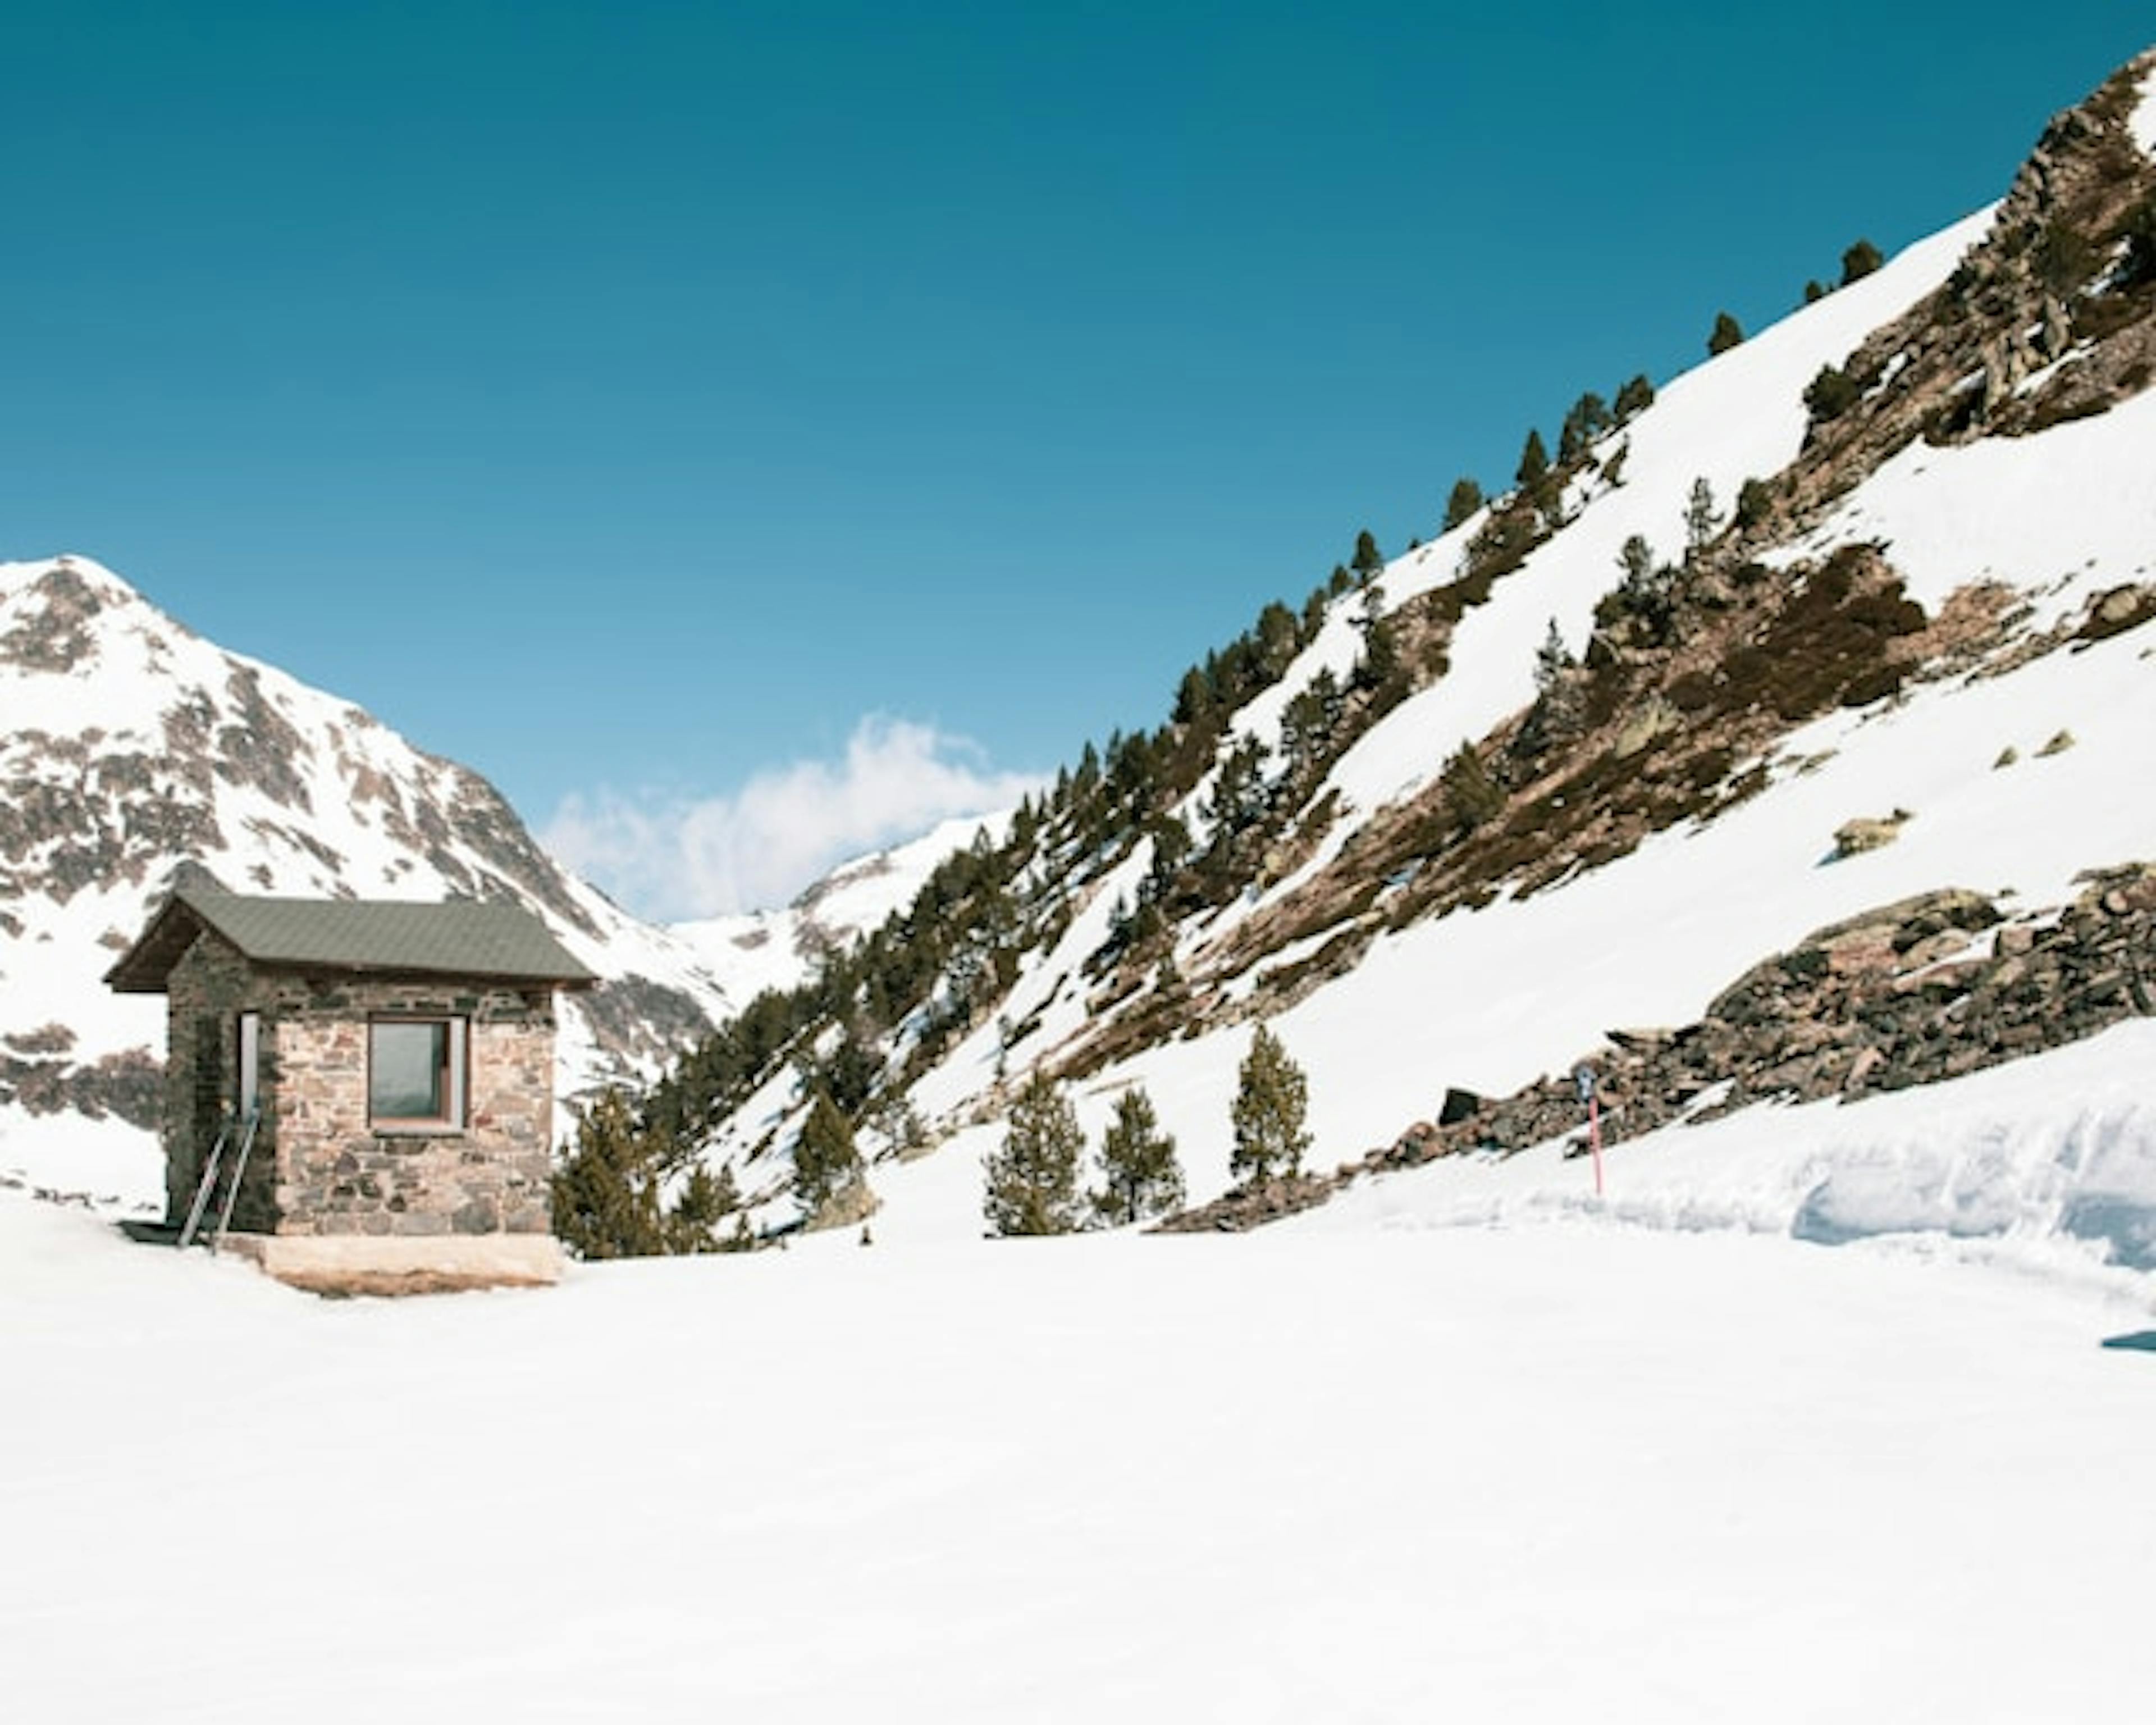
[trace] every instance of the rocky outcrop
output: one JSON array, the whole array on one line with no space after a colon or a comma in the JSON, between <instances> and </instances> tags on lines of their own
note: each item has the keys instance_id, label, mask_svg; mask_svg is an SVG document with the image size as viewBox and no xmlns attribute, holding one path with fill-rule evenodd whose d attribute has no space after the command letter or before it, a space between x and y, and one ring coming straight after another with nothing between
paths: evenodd
<instances>
[{"instance_id":1,"label":"rocky outcrop","mask_svg":"<svg viewBox=\"0 0 2156 1725\"><path fill-rule=\"evenodd\" d=\"M2061 910L2012 916L1980 893L1949 889L1897 901L1814 932L1792 949L1757 963L1715 999L1701 1020L1680 1028L1610 1030L1608 1046L1582 1059L1594 1072L1604 1141L1617 1143L1683 1120L1708 1120L1761 1101L1846 1100L1940 1081L2083 1039L2130 1017L2156 1014L2156 862L2097 871L2078 898ZM1585 1153L1584 1110L1570 1068L1495 1101L1451 1091L1438 1123L1416 1122L1389 1144L1327 1176L1306 1177L1293 1190L1237 1191L1163 1225L1174 1231L1245 1230L1314 1206L1360 1175L1397 1170L1469 1151L1512 1153L1564 1137L1572 1153Z\"/></svg>"},{"instance_id":2,"label":"rocky outcrop","mask_svg":"<svg viewBox=\"0 0 2156 1725\"><path fill-rule=\"evenodd\" d=\"M1845 388L1819 394L1804 455L1774 485L1774 507L1759 516L1753 531L1761 543L1783 540L1864 475L1917 438L1942 444L1992 435L2021 435L2102 411L2149 387L2156 366L2156 162L2133 140L2129 116L2156 55L2144 55L2122 69L2086 102L2053 118L2023 166L1987 234L1937 292L1868 337L1835 370Z\"/></svg>"}]
</instances>

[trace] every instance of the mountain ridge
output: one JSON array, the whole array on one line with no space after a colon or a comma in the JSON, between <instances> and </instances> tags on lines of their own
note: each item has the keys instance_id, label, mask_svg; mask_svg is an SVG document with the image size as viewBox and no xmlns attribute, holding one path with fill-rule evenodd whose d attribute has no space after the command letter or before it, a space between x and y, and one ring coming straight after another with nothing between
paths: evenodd
<instances>
[{"instance_id":1,"label":"mountain ridge","mask_svg":"<svg viewBox=\"0 0 2156 1725\"><path fill-rule=\"evenodd\" d=\"M832 971L823 1005L792 1024L789 1060L734 1080L726 1106L701 1109L702 1142L784 1219L787 1145L829 1058L864 1048L880 1069L875 1085L958 1141L957 1161L978 1168L1019 1077L1043 1070L1070 1083L1094 1123L1107 1096L1146 1083L1180 1137L1208 1143L1194 1197L1223 1190L1229 1030L1255 1018L1326 1049L1312 1105L1327 1156L1387 1144L1450 1082L1502 1094L1624 1023L1690 1021L1727 979L1836 918L1926 891L2013 883L2033 902L2064 905L2076 872L2156 855L2149 819L2105 791L2150 765L2130 720L2148 711L2148 678L2129 634L2156 606L2148 544L2147 347L2156 298L2144 260L2156 203L2143 54L2047 129L2007 197L1667 385L1650 403L1429 543L1286 608L1190 675L1168 726L1111 743L1014 823L1013 840L955 900L963 975L995 972L999 985L936 984L900 1012L877 1003L887 952ZM1787 902L1715 913L1705 852L1746 853L1768 825ZM1640 859L1683 860L1691 903L1648 892L1675 928L1700 932L1649 957L1612 892L1640 893ZM1839 829L1908 805L1917 816L1878 856L1829 867ZM1631 966L1625 984L1580 991L1533 926L1572 928L1589 904L1604 913L1565 939L1590 971ZM2039 750L2070 716L2082 744L2048 782L1995 769L1990 756ZM1496 996L1498 1013L1399 1011L1439 978ZM960 1195L872 1141L889 1187L939 1183L951 1227ZM1388 689L1369 669L1383 630L1409 667ZM1227 718L1208 725L1203 699L1216 680L1234 696ZM1968 757L1973 722L1999 726L1980 762ZM1312 731L1361 715L1344 747ZM1938 516L1979 524L1979 542L1935 529ZM2025 813L1981 831L2025 793ZM2030 736L2041 705L2062 721Z\"/></svg>"},{"instance_id":2,"label":"mountain ridge","mask_svg":"<svg viewBox=\"0 0 2156 1725\"><path fill-rule=\"evenodd\" d=\"M548 858L495 788L470 768L413 747L361 707L307 687L272 665L219 649L172 619L95 560L71 555L0 566L0 682L10 723L0 746L0 973L8 1010L0 1034L13 1053L0 1077L33 1111L64 1095L90 1112L104 1106L141 1126L151 1123L141 1076L155 1070L162 1025L155 1009L106 996L99 983L105 954L126 943L182 871L200 871L234 891L338 896L506 898L529 906L603 978L597 989L567 1005L562 1079L569 1090L642 1072L731 1009L725 986L701 960L662 931L637 922Z\"/></svg>"}]
</instances>

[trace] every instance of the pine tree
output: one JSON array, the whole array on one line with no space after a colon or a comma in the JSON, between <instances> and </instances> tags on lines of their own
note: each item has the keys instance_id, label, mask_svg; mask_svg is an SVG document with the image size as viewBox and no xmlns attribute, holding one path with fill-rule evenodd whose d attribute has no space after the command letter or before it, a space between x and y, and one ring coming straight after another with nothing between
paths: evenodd
<instances>
[{"instance_id":1,"label":"pine tree","mask_svg":"<svg viewBox=\"0 0 2156 1725\"><path fill-rule=\"evenodd\" d=\"M1614 399L1614 410L1619 424L1625 423L1652 404L1655 398L1655 391L1649 379L1643 374L1636 374L1620 388Z\"/></svg>"},{"instance_id":2,"label":"pine tree","mask_svg":"<svg viewBox=\"0 0 2156 1725\"><path fill-rule=\"evenodd\" d=\"M1382 572L1385 560L1373 534L1367 528L1358 532L1351 566L1359 580L1366 583Z\"/></svg>"},{"instance_id":3,"label":"pine tree","mask_svg":"<svg viewBox=\"0 0 2156 1725\"><path fill-rule=\"evenodd\" d=\"M1060 1235L1075 1231L1081 1219L1078 1179L1085 1140L1071 1105L1061 1091L1042 1072L1036 1070L1014 1101L1003 1146L988 1158L983 1212L994 1235L1004 1237Z\"/></svg>"},{"instance_id":4,"label":"pine tree","mask_svg":"<svg viewBox=\"0 0 2156 1725\"><path fill-rule=\"evenodd\" d=\"M1757 477L1748 477L1741 484L1735 508L1735 521L1739 526L1749 528L1764 520L1773 506L1773 493L1770 485Z\"/></svg>"},{"instance_id":5,"label":"pine tree","mask_svg":"<svg viewBox=\"0 0 2156 1725\"><path fill-rule=\"evenodd\" d=\"M1645 624L1657 641L1663 637L1671 619L1675 572L1656 567L1650 546L1642 535L1630 535L1621 547L1618 562L1624 576L1614 596L1616 608ZM1598 607L1598 620L1608 621L1602 607Z\"/></svg>"},{"instance_id":6,"label":"pine tree","mask_svg":"<svg viewBox=\"0 0 2156 1725\"><path fill-rule=\"evenodd\" d=\"M1596 437L1612 428L1614 422L1609 407L1597 393L1585 391L1566 414L1561 428L1558 459L1561 465L1568 465L1584 454Z\"/></svg>"},{"instance_id":7,"label":"pine tree","mask_svg":"<svg viewBox=\"0 0 2156 1725\"><path fill-rule=\"evenodd\" d=\"M850 1186L862 1175L862 1165L850 1122L828 1094L819 1090L814 1095L794 1151L794 1190L805 1214L812 1218L833 1195Z\"/></svg>"},{"instance_id":8,"label":"pine tree","mask_svg":"<svg viewBox=\"0 0 2156 1725\"><path fill-rule=\"evenodd\" d=\"M1374 583L1364 590L1363 610L1354 624L1363 639L1363 650L1350 675L1355 687L1378 691L1394 682L1401 670L1396 626L1386 610L1383 586Z\"/></svg>"},{"instance_id":9,"label":"pine tree","mask_svg":"<svg viewBox=\"0 0 2156 1725\"><path fill-rule=\"evenodd\" d=\"M660 1209L657 1159L651 1140L639 1130L625 1091L611 1086L578 1114L575 1149L567 1150L550 1183L553 1232L579 1259L595 1260L660 1255L667 1249Z\"/></svg>"},{"instance_id":10,"label":"pine tree","mask_svg":"<svg viewBox=\"0 0 2156 1725\"><path fill-rule=\"evenodd\" d=\"M1516 475L1516 480L1519 486L1532 496L1538 493L1546 485L1549 471L1549 460L1547 449L1537 429L1531 429L1526 438Z\"/></svg>"},{"instance_id":11,"label":"pine tree","mask_svg":"<svg viewBox=\"0 0 2156 1725\"><path fill-rule=\"evenodd\" d=\"M1105 1134L1099 1155L1104 1187L1089 1197L1093 1214L1108 1225L1125 1225L1179 1209L1184 1199L1184 1183L1173 1137L1162 1132L1151 1100L1142 1087L1133 1086L1119 1097L1114 1118Z\"/></svg>"},{"instance_id":12,"label":"pine tree","mask_svg":"<svg viewBox=\"0 0 2156 1725\"><path fill-rule=\"evenodd\" d=\"M1478 482L1471 477L1463 476L1455 480L1448 496L1443 520L1443 530L1449 531L1466 521L1483 506L1483 495Z\"/></svg>"},{"instance_id":13,"label":"pine tree","mask_svg":"<svg viewBox=\"0 0 2156 1725\"><path fill-rule=\"evenodd\" d=\"M1505 796L1471 744L1463 742L1447 760L1440 776L1449 806L1463 826L1471 829L1495 817L1504 808Z\"/></svg>"},{"instance_id":14,"label":"pine tree","mask_svg":"<svg viewBox=\"0 0 2156 1725\"><path fill-rule=\"evenodd\" d=\"M1805 389L1803 398L1810 417L1816 421L1832 420L1850 409L1861 398L1861 392L1856 383L1839 368L1830 364L1822 367Z\"/></svg>"},{"instance_id":15,"label":"pine tree","mask_svg":"<svg viewBox=\"0 0 2156 1725\"><path fill-rule=\"evenodd\" d=\"M690 1173L663 1224L666 1251L675 1254L705 1254L723 1250L718 1231L721 1223L740 1207L739 1195L730 1168L722 1168L716 1177L701 1163Z\"/></svg>"},{"instance_id":16,"label":"pine tree","mask_svg":"<svg viewBox=\"0 0 2156 1725\"><path fill-rule=\"evenodd\" d=\"M1230 1111L1235 1139L1229 1171L1249 1184L1259 1184L1276 1177L1296 1175L1312 1139L1306 1127L1308 1080L1270 1030L1260 1023L1239 1070L1239 1088Z\"/></svg>"},{"instance_id":17,"label":"pine tree","mask_svg":"<svg viewBox=\"0 0 2156 1725\"><path fill-rule=\"evenodd\" d=\"M1685 516L1687 563L1696 559L1712 541L1722 521L1711 485L1704 476L1696 477L1690 491Z\"/></svg>"},{"instance_id":18,"label":"pine tree","mask_svg":"<svg viewBox=\"0 0 2156 1725\"><path fill-rule=\"evenodd\" d=\"M1534 680L1538 693L1547 696L1563 682L1565 674L1576 668L1577 663L1568 645L1556 619L1553 617L1549 621L1544 639L1537 650Z\"/></svg>"},{"instance_id":19,"label":"pine tree","mask_svg":"<svg viewBox=\"0 0 2156 1725\"><path fill-rule=\"evenodd\" d=\"M1885 261L1878 248L1866 239L1859 238L1842 254L1841 285L1845 286L1877 270Z\"/></svg>"},{"instance_id":20,"label":"pine tree","mask_svg":"<svg viewBox=\"0 0 2156 1725\"><path fill-rule=\"evenodd\" d=\"M1711 357L1717 357L1743 342L1745 338L1740 325L1732 314L1725 311L1717 312L1706 347Z\"/></svg>"}]
</instances>

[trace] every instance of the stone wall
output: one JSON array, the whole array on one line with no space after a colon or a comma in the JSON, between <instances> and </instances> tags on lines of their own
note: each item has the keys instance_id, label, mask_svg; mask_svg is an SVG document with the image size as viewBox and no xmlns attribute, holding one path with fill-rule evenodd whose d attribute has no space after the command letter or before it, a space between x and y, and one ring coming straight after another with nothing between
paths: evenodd
<instances>
[{"instance_id":1,"label":"stone wall","mask_svg":"<svg viewBox=\"0 0 2156 1725\"><path fill-rule=\"evenodd\" d=\"M426 1235L548 1233L549 1206L554 1018L550 989L459 988L437 982L311 982L297 978L267 978L273 1048L279 1235ZM462 1131L374 1128L367 1112L367 1021L377 1015L457 1017L468 1022L467 1124Z\"/></svg>"},{"instance_id":2,"label":"stone wall","mask_svg":"<svg viewBox=\"0 0 2156 1725\"><path fill-rule=\"evenodd\" d=\"M167 1219L176 1225L185 1219L219 1130L234 1106L237 1086L237 1016L255 1003L249 998L254 979L238 950L213 934L200 935L171 972L167 984L169 1044L163 1081ZM255 1142L232 1219L234 1228L259 1230L273 1225L275 1216L274 1153L265 1123Z\"/></svg>"},{"instance_id":3,"label":"stone wall","mask_svg":"<svg viewBox=\"0 0 2156 1725\"><path fill-rule=\"evenodd\" d=\"M283 1235L463 1236L548 1234L555 1019L552 990L493 988L442 979L392 981L257 973L228 943L205 931L174 968L168 981L170 1051L165 1080L168 1219L180 1222L192 1203L208 1151L236 1096L239 1014L254 1009L263 1017L259 1082L264 1111L232 1219L235 1230ZM461 1131L374 1127L367 1107L367 1024L373 1016L456 1017L468 1024L465 1123Z\"/></svg>"}]
</instances>

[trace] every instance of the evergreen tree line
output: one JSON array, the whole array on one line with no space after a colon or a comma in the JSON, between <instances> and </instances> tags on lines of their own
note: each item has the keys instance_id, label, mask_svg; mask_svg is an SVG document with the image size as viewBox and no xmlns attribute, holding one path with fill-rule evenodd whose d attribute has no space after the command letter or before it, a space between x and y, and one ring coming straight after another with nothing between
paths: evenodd
<instances>
[{"instance_id":1,"label":"evergreen tree line","mask_svg":"<svg viewBox=\"0 0 2156 1725\"><path fill-rule=\"evenodd\" d=\"M1150 1097L1140 1085L1122 1091L1099 1149L1097 1184L1082 1185L1086 1140L1067 1093L1043 1071L1034 1072L1014 1099L1004 1141L985 1163L983 1209L991 1234L1000 1237L1063 1235L1091 1227L1127 1225L1174 1213L1184 1203L1185 1186L1174 1138L1162 1129ZM1229 1171L1246 1187L1297 1175L1308 1147L1306 1076L1268 1027L1259 1025L1239 1070L1238 1089L1230 1110L1234 1141Z\"/></svg>"},{"instance_id":2,"label":"evergreen tree line","mask_svg":"<svg viewBox=\"0 0 2156 1725\"><path fill-rule=\"evenodd\" d=\"M557 1212L572 1219L563 1235L618 1242L593 1250L704 1250L706 1211L730 1214L739 1201L721 1185L698 1185L696 1153L723 1121L790 1062L813 1118L820 1101L849 1129L888 1125L906 1086L1005 999L1026 953L1052 943L1067 925L1070 896L1151 837L1153 865L1090 968L1163 940L1175 919L1243 891L1338 756L1426 672L1404 663L1396 620L1384 605L1382 551L1368 530L1297 609L1270 601L1247 630L1183 673L1165 723L1086 745L1048 791L1023 802L1000 844L983 838L940 863L906 907L853 946L824 953L810 978L791 988L767 990L692 1048L641 1096L612 1091L579 1122L578 1144L564 1147ZM1556 529L1562 492L1596 441L1652 404L1654 386L1638 374L1608 400L1584 391L1563 418L1554 459L1535 428L1526 435L1513 491L1492 503L1471 476L1455 480L1443 510L1446 531L1487 510L1456 581L1425 598L1458 614ZM1332 604L1359 593L1362 652L1347 679L1322 670L1287 703L1276 752L1247 739L1221 756L1220 746L1241 708L1276 681L1322 628ZM1450 802L1471 821L1503 806L1504 788L1474 750L1463 747L1444 768ZM1202 845L1173 812L1218 762ZM1844 255L1845 282L1878 267L1877 250L1861 241ZM1765 488L1748 480L1737 513L1743 522L1764 507ZM603 1169L622 1190L598 1203L581 1188ZM1622 445L1601 463L1609 481L1621 484ZM1652 612L1651 588L1635 588L1627 598ZM1841 407L1839 398L1814 404L1818 418Z\"/></svg>"},{"instance_id":3,"label":"evergreen tree line","mask_svg":"<svg viewBox=\"0 0 2156 1725\"><path fill-rule=\"evenodd\" d=\"M1847 286L1877 270L1885 261L1881 252L1867 239L1861 238L1843 251L1839 286ZM1706 343L1709 357L1717 357L1743 342L1746 336L1737 319L1727 310L1717 311ZM1834 290L1815 279L1806 281L1802 296L1804 305L1812 305Z\"/></svg>"},{"instance_id":4,"label":"evergreen tree line","mask_svg":"<svg viewBox=\"0 0 2156 1725\"><path fill-rule=\"evenodd\" d=\"M594 1101L558 1159L554 1198L557 1232L582 1256L610 1256L708 1249L715 1231L704 1218L737 1213L738 1194L701 1169L696 1155L724 1120L791 1062L809 1108L808 1176L797 1166L796 1190L808 1211L828 1192L822 1150L890 1110L891 1101L1008 994L1025 952L1053 942L1067 922L1066 896L1150 831L1163 837L1164 876L1188 850L1188 829L1165 812L1196 785L1240 706L1274 683L1322 624L1327 603L1383 567L1382 553L1365 530L1350 561L1312 593L1299 614L1277 600L1263 608L1254 626L1183 675L1171 719L1152 732L1112 733L1104 748L1089 742L1046 793L1022 801L1001 844L982 837L937 864L908 906L851 947L825 952L810 978L793 988L768 989L690 1049L641 1096L617 1086ZM1339 702L1321 689L1296 707L1298 747L1313 752L1339 720Z\"/></svg>"},{"instance_id":5,"label":"evergreen tree line","mask_svg":"<svg viewBox=\"0 0 2156 1725\"><path fill-rule=\"evenodd\" d=\"M578 1112L572 1145L565 1146L552 1175L551 1194L553 1232L574 1255L586 1260L699 1253L738 1249L750 1243L731 1170L713 1173L666 1130L644 1121L624 1089L611 1086ZM721 1232L729 1215L736 1219L734 1232Z\"/></svg>"}]
</instances>

